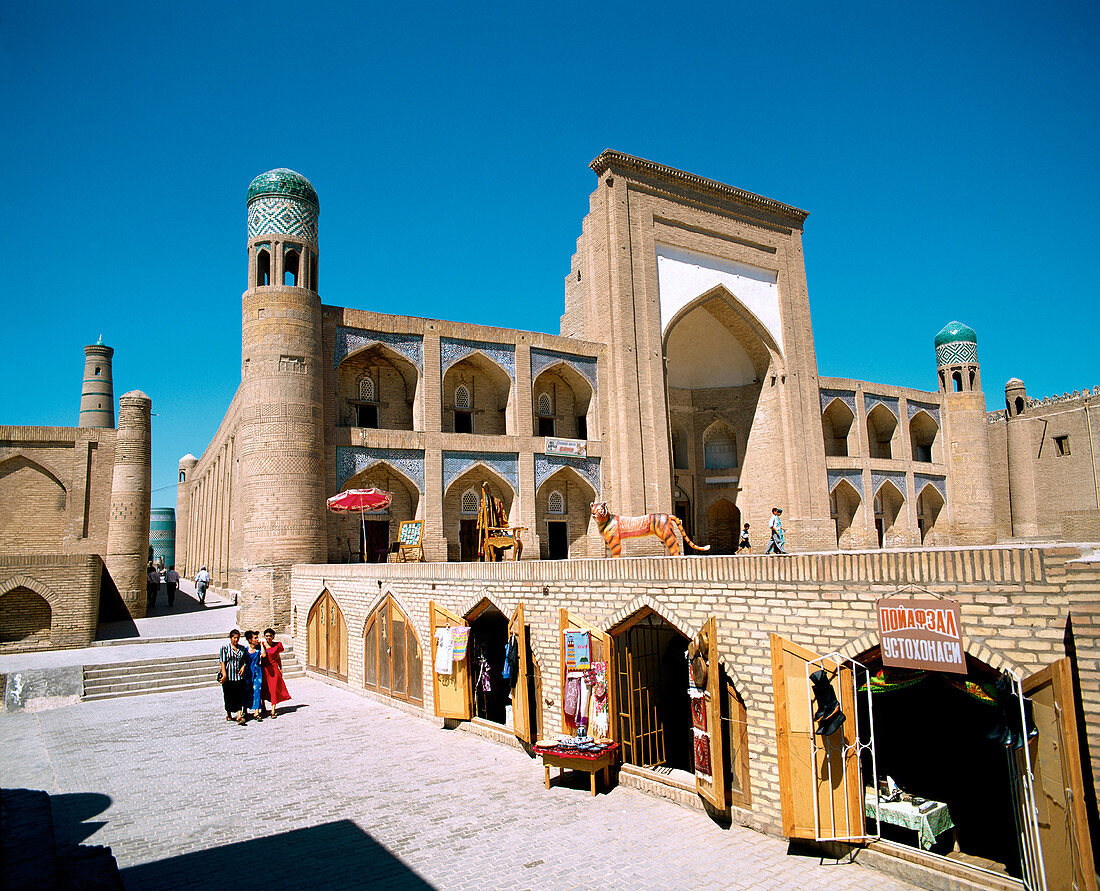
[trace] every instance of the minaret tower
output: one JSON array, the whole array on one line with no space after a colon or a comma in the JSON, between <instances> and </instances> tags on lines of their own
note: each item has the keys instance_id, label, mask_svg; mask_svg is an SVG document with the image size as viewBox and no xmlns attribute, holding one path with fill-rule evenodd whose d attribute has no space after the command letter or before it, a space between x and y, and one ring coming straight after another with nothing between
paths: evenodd
<instances>
[{"instance_id":1,"label":"minaret tower","mask_svg":"<svg viewBox=\"0 0 1100 891\"><path fill-rule=\"evenodd\" d=\"M966 545L993 543L995 536L992 475L990 464L989 430L986 416L985 397L981 390L976 331L961 322L952 321L936 335L935 341L939 387L943 400L943 419L949 465L948 484L948 509L954 528L953 537L956 543Z\"/></svg>"},{"instance_id":2,"label":"minaret tower","mask_svg":"<svg viewBox=\"0 0 1100 891\"><path fill-rule=\"evenodd\" d=\"M96 344L86 346L84 351L86 355L78 427L115 428L112 369L113 348L103 344L101 336Z\"/></svg>"},{"instance_id":3,"label":"minaret tower","mask_svg":"<svg viewBox=\"0 0 1100 891\"><path fill-rule=\"evenodd\" d=\"M248 188L248 283L242 299L242 379L237 447L240 460L242 517L241 576L238 621L241 627L285 629L290 622L290 575L293 564L325 561L326 545L323 432L321 303L317 292L319 199L310 181L296 172L281 168L257 176Z\"/></svg>"},{"instance_id":4,"label":"minaret tower","mask_svg":"<svg viewBox=\"0 0 1100 891\"><path fill-rule=\"evenodd\" d=\"M120 396L119 424L115 444L115 457L105 563L107 570L132 618L144 617L146 613L146 571L150 534L151 476L151 399L142 391L132 391Z\"/></svg>"}]
</instances>

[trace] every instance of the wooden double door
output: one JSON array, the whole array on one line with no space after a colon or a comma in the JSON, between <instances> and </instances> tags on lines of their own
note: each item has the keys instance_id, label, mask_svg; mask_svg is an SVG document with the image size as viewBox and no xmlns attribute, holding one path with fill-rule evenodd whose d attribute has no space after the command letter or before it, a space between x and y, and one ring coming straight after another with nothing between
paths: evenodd
<instances>
[{"instance_id":1,"label":"wooden double door","mask_svg":"<svg viewBox=\"0 0 1100 891\"><path fill-rule=\"evenodd\" d=\"M307 621L307 668L346 681L348 676L347 626L342 611L331 594L326 589L311 608Z\"/></svg>"}]
</instances>

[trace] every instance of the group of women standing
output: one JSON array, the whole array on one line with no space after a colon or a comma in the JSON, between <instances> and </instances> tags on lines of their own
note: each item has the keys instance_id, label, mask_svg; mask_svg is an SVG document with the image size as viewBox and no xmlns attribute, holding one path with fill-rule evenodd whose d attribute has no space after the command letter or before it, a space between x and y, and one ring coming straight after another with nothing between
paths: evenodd
<instances>
[{"instance_id":1,"label":"group of women standing","mask_svg":"<svg viewBox=\"0 0 1100 891\"><path fill-rule=\"evenodd\" d=\"M290 699L282 674L281 657L284 647L282 643L276 641L274 629L267 628L262 639L256 631L245 632L247 646L240 646L241 631L234 629L229 633L229 644L221 648L220 657L221 665L218 680L222 686L226 720L243 725L250 716L261 722L265 714L264 702L271 702L270 717L277 718L277 705Z\"/></svg>"}]
</instances>

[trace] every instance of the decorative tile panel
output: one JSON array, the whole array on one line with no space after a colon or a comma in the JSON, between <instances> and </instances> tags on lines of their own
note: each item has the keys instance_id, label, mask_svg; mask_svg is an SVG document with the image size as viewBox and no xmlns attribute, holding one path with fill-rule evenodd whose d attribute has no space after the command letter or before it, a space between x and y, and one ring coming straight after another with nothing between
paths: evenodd
<instances>
[{"instance_id":1,"label":"decorative tile panel","mask_svg":"<svg viewBox=\"0 0 1100 891\"><path fill-rule=\"evenodd\" d=\"M864 496L863 483L863 475L861 471L852 469L853 470L831 470L827 471L829 492L831 493L841 481L847 481L859 494L862 500Z\"/></svg>"},{"instance_id":2,"label":"decorative tile panel","mask_svg":"<svg viewBox=\"0 0 1100 891\"><path fill-rule=\"evenodd\" d=\"M300 237L314 245L318 244L318 210L306 202L283 196L265 196L253 200L248 207L248 240L267 234L280 234Z\"/></svg>"},{"instance_id":3,"label":"decorative tile panel","mask_svg":"<svg viewBox=\"0 0 1100 891\"><path fill-rule=\"evenodd\" d=\"M516 378L515 371L515 347L511 344L497 344L448 338L440 338L440 349L441 375L445 374L448 369L457 362L476 352L480 352L488 358L505 369L514 383Z\"/></svg>"},{"instance_id":4,"label":"decorative tile panel","mask_svg":"<svg viewBox=\"0 0 1100 891\"><path fill-rule=\"evenodd\" d=\"M890 481L897 489L903 499L908 499L905 472L872 472L872 491L874 495L877 495L883 483Z\"/></svg>"},{"instance_id":5,"label":"decorative tile panel","mask_svg":"<svg viewBox=\"0 0 1100 891\"><path fill-rule=\"evenodd\" d=\"M914 474L914 486L916 494L919 498L920 493L927 484L931 483L945 501L945 503L947 498L945 477L941 476L922 474Z\"/></svg>"},{"instance_id":6,"label":"decorative tile panel","mask_svg":"<svg viewBox=\"0 0 1100 891\"><path fill-rule=\"evenodd\" d=\"M588 380L595 392L597 388L597 360L592 357L582 357L536 348L531 348L531 378L533 382L544 369L559 362L563 362L571 367Z\"/></svg>"},{"instance_id":7,"label":"decorative tile panel","mask_svg":"<svg viewBox=\"0 0 1100 891\"><path fill-rule=\"evenodd\" d=\"M337 451L337 487L342 489L346 482L357 474L380 463L390 464L413 482L420 493L424 494L424 452L417 450L338 446Z\"/></svg>"},{"instance_id":8,"label":"decorative tile panel","mask_svg":"<svg viewBox=\"0 0 1100 891\"><path fill-rule=\"evenodd\" d=\"M823 413L834 399L840 399L847 407L848 405L854 416L856 413L856 404L854 392L846 391L824 389L820 389L821 410Z\"/></svg>"},{"instance_id":9,"label":"decorative tile panel","mask_svg":"<svg viewBox=\"0 0 1100 891\"><path fill-rule=\"evenodd\" d=\"M956 341L942 344L936 347L937 368L951 365L978 364L976 343L964 341Z\"/></svg>"},{"instance_id":10,"label":"decorative tile panel","mask_svg":"<svg viewBox=\"0 0 1100 891\"><path fill-rule=\"evenodd\" d=\"M929 414L935 421L937 425L942 427L940 416L940 410L938 405L910 401L907 403L908 417L910 422L916 414L923 410Z\"/></svg>"},{"instance_id":11,"label":"decorative tile panel","mask_svg":"<svg viewBox=\"0 0 1100 891\"><path fill-rule=\"evenodd\" d=\"M512 486L514 493L519 493L518 471L518 453L502 453L454 451L450 452L444 451L443 456L444 493L448 490L452 482L476 464L483 464L491 469Z\"/></svg>"},{"instance_id":12,"label":"decorative tile panel","mask_svg":"<svg viewBox=\"0 0 1100 891\"><path fill-rule=\"evenodd\" d=\"M536 454L534 458L535 480L536 492L544 481L561 468L566 466L572 468L591 484L598 497L601 491L600 458L574 458L563 456Z\"/></svg>"},{"instance_id":13,"label":"decorative tile panel","mask_svg":"<svg viewBox=\"0 0 1100 891\"><path fill-rule=\"evenodd\" d=\"M869 414L875 406L881 404L891 411L895 418L899 418L899 399L895 397L891 397L869 394L865 394L864 400L866 413Z\"/></svg>"},{"instance_id":14,"label":"decorative tile panel","mask_svg":"<svg viewBox=\"0 0 1100 891\"><path fill-rule=\"evenodd\" d=\"M351 353L368 346L378 343L385 345L414 364L419 372L422 372L422 358L423 350L422 337L415 335L372 331L345 327L337 327L334 355L334 366L338 367Z\"/></svg>"}]
</instances>

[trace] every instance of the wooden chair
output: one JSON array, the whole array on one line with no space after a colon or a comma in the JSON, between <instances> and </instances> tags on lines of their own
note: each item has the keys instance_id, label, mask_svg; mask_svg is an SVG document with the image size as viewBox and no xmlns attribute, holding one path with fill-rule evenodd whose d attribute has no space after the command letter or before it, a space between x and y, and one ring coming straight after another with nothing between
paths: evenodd
<instances>
[{"instance_id":1,"label":"wooden chair","mask_svg":"<svg viewBox=\"0 0 1100 891\"><path fill-rule=\"evenodd\" d=\"M400 526L396 562L424 562L424 556L422 543L423 521L412 520L414 521L402 521Z\"/></svg>"},{"instance_id":2,"label":"wooden chair","mask_svg":"<svg viewBox=\"0 0 1100 891\"><path fill-rule=\"evenodd\" d=\"M512 561L519 561L523 548L521 535L528 527L514 526L512 527L489 527L486 543L488 547L493 548L498 552L502 552L509 548L513 548ZM503 553L497 553L496 560L503 560Z\"/></svg>"}]
</instances>

